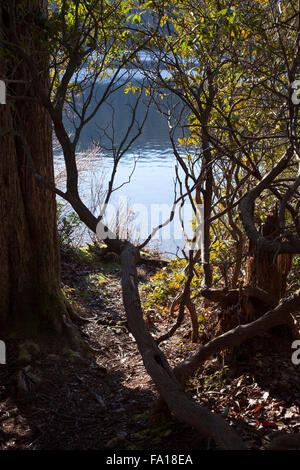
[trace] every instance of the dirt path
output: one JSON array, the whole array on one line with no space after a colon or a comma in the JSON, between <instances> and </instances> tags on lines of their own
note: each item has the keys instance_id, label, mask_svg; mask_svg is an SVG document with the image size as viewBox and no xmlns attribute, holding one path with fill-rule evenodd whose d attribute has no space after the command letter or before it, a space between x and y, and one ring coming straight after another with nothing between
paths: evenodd
<instances>
[{"instance_id":1,"label":"dirt path","mask_svg":"<svg viewBox=\"0 0 300 470\"><path fill-rule=\"evenodd\" d=\"M16 376L16 371L8 362L8 366L0 366L0 449L145 449L194 450L214 448L214 443L203 440L196 432L170 419L148 427L151 407L157 398L157 393L144 368L133 337L128 331L121 299L119 266L110 264L95 268L82 263L64 262L63 267L63 281L64 291L80 316L91 319L78 325L82 334L94 350L94 358L88 361L66 351L54 354L38 355L34 362L18 368L17 377L18 387L11 387L11 378ZM239 429L251 449L260 448L269 434L275 432L300 432L300 391L299 368L291 364L289 358L273 351L265 358L258 354L247 364L240 364L234 373L216 359L206 363L205 368L188 384L188 392L192 397L216 412L222 414ZM188 318L178 334L161 346L172 365L180 361L196 348L188 339L190 326ZM155 325L161 333L169 329L172 319L166 318L165 322Z\"/></svg>"}]
</instances>

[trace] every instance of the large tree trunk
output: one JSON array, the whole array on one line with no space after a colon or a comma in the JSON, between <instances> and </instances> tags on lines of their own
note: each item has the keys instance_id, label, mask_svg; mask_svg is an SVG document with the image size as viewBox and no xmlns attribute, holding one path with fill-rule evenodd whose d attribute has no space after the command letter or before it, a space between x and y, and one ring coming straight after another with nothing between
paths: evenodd
<instances>
[{"instance_id":1,"label":"large tree trunk","mask_svg":"<svg viewBox=\"0 0 300 470\"><path fill-rule=\"evenodd\" d=\"M12 101L11 95L35 98L35 90L29 85L30 74L27 66L15 50L15 58L11 53L0 65L0 78L26 82L24 83L9 83L7 105L0 105L0 129L10 131L1 138L0 179L0 215L1 219L0 232L1 259L0 282L0 319L1 337L15 337L19 338L38 337L43 333L61 332L63 327L63 314L67 313L66 306L60 288L60 264L56 222L56 208L55 195L41 185L35 176L25 151L24 139L14 131L21 133L26 140L36 171L52 183L54 178L53 167L51 121L42 106L32 101L24 99ZM31 14L39 12L45 15L47 2L43 0L16 0L19 18L16 32L24 37L33 61L39 68L41 80L46 90L48 86L48 58L40 43L39 37L34 33L34 23L30 28ZM8 9L9 2L3 2L0 8L0 14L5 27L11 28L13 12ZM23 15L27 15L27 22L22 22Z\"/></svg>"},{"instance_id":2,"label":"large tree trunk","mask_svg":"<svg viewBox=\"0 0 300 470\"><path fill-rule=\"evenodd\" d=\"M263 251L249 241L249 248L244 281L244 287L227 291L221 291L210 289L203 290L202 295L209 300L219 303L219 313L215 330L215 334L221 334L241 324L246 324L254 321L262 316L269 310L277 305L281 299L286 296L287 284L287 279L292 263L292 255L288 254L274 254ZM279 220L276 212L267 217L262 228L262 235L273 241L278 235ZM280 334L282 338L284 332L289 340L291 336L298 337L292 316L287 316L287 327L280 326ZM254 347L258 346L256 337ZM278 333L274 329L272 333ZM246 350L249 345L245 344Z\"/></svg>"},{"instance_id":3,"label":"large tree trunk","mask_svg":"<svg viewBox=\"0 0 300 470\"><path fill-rule=\"evenodd\" d=\"M277 304L285 295L287 286L287 277L291 268L292 262L292 255L288 254L280 254L276 255L260 250L249 241L249 255L246 266L245 285L261 289L271 295ZM262 228L262 235L273 241L278 235L279 221L277 211L267 217ZM266 312L269 306L261 303L257 300L250 299L251 305L248 304L249 311L248 316L251 316L251 309L256 308L256 312L252 312L255 318Z\"/></svg>"}]
</instances>

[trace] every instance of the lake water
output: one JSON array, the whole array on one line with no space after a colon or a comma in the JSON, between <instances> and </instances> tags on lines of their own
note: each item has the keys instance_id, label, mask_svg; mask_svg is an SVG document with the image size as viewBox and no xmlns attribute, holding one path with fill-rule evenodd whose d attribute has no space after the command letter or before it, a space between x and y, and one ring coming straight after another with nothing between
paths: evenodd
<instances>
[{"instance_id":1,"label":"lake water","mask_svg":"<svg viewBox=\"0 0 300 470\"><path fill-rule=\"evenodd\" d=\"M169 130L165 118L152 106L142 134L122 158L119 164L114 186L119 189L113 193L107 212L106 223L111 224L116 220L119 207L120 212L120 221L124 221L124 214L129 212L131 221L131 232L135 227L135 234L131 233L134 241L143 241L153 229L168 219L173 207L174 197L175 161L169 138ZM113 163L111 150L101 149L101 144L107 148L110 144L109 139L101 137L100 127L107 129L106 133L113 130L114 135L117 136L115 144L121 141L125 134L130 116L128 106L134 102L134 98L131 94L125 95L121 89L110 103L116 111L112 120L111 107L104 107L96 114L95 119L84 128L79 144L78 165L80 169L80 189L82 197L89 207L93 206L95 198L92 194L98 189L104 191L107 187ZM173 222L159 230L149 246L156 247L169 256L173 256L184 243L184 239L178 214L176 211ZM191 233L189 225L192 215L190 208L186 205L183 212L187 233ZM62 169L63 158L58 150L55 159L56 170ZM100 143L100 152L88 154L88 150L94 142ZM142 120L145 109L142 105L137 114L137 119ZM93 207L94 212L98 214L100 209ZM129 184L125 184L130 179Z\"/></svg>"}]
</instances>

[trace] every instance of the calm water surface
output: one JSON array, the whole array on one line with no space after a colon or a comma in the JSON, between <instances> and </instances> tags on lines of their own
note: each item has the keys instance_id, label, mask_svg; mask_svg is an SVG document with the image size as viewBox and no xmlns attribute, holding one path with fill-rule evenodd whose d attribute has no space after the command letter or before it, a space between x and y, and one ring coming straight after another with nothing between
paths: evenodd
<instances>
[{"instance_id":1,"label":"calm water surface","mask_svg":"<svg viewBox=\"0 0 300 470\"><path fill-rule=\"evenodd\" d=\"M142 134L136 141L133 146L121 159L115 179L114 188L121 187L112 194L111 203L116 211L120 204L124 206L125 197L128 202L128 208L133 210L132 218L142 240L159 224L165 222L168 218L173 205L174 196L175 160L169 139L168 125L164 117L160 115L156 109L152 108ZM101 187L106 190L113 163L113 160L109 151L103 150L97 155L84 156L94 140L98 141L100 122L103 127L111 125L109 113L112 111L107 107L98 112L94 120L85 127L80 140L78 163L79 168L85 168L80 173L80 191L83 199L89 207L93 206L91 191ZM158 246L164 252L175 253L178 246L182 247L184 242L177 213L174 222L157 233L151 246ZM119 91L110 104L118 111L114 113L114 133L121 139L124 134L129 117L127 104L134 98ZM58 150L55 159L55 166L57 171L63 167L63 159ZM192 219L186 207L184 214L186 220ZM142 119L144 110L140 109L139 114ZM130 183L122 185L130 179ZM131 176L134 165L135 169Z\"/></svg>"}]
</instances>

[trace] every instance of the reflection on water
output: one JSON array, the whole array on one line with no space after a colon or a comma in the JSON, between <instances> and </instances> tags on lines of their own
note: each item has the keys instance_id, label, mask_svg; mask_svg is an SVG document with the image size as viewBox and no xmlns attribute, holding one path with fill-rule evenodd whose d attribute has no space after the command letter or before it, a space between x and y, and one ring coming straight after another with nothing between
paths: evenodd
<instances>
[{"instance_id":1,"label":"reflection on water","mask_svg":"<svg viewBox=\"0 0 300 470\"><path fill-rule=\"evenodd\" d=\"M145 239L155 226L164 222L169 218L174 199L175 160L169 139L169 129L166 119L152 106L142 133L122 158L119 164L114 186L119 189L112 194L111 202L116 209L120 204L120 200L124 202L125 196L128 200L128 208L133 208L135 220L141 225L140 238ZM80 194L88 206L92 207L97 187L101 193L107 188L113 163L112 152L106 149L111 147L111 142L108 136L114 136L114 145L120 144L127 130L126 126L130 118L130 110L128 106L134 104L135 97L129 93L125 95L123 90L119 90L112 97L110 103L114 110L109 106L105 105L98 111L94 118L83 129L79 143L78 164L80 170ZM183 242L179 219L177 214L172 224L157 234L152 245L158 245L158 238L163 238L160 243L161 250L174 253L178 245L183 247ZM141 105L137 111L134 133L145 114L145 105ZM55 159L56 172L60 170L63 164L62 156L58 150ZM100 144L98 151L87 156L88 150L92 145L94 141ZM191 220L191 214L187 214L184 219ZM69 121L68 128L72 134L72 126ZM106 136L100 131L100 127L105 130ZM99 85L99 90L101 94L101 86Z\"/></svg>"},{"instance_id":2,"label":"reflection on water","mask_svg":"<svg viewBox=\"0 0 300 470\"><path fill-rule=\"evenodd\" d=\"M125 137L133 115L133 109L135 109L132 129L127 138L127 143L135 135L143 122L149 105L149 97L143 95L136 108L135 107L138 93L133 94L132 92L124 93L125 85L112 93L107 102L104 102L97 111L92 119L86 123L81 132L78 151L82 151L86 150L91 146L92 142L99 143L102 148L116 148ZM149 107L147 119L140 135L131 147L134 151L139 148L152 150L156 149L165 150L170 149L169 132L169 127L165 115L158 111L157 106L152 103ZM92 113L97 102L102 98L106 91L106 87L103 83L95 85L94 97L87 109L85 119ZM75 128L79 123L79 118L73 115L67 111L64 122L67 130L70 134L74 134ZM78 110L80 111L84 101L87 99L87 91L78 96ZM162 110L166 111L163 100L159 105ZM178 113L183 109L178 105L176 109ZM186 121L183 116L180 122Z\"/></svg>"}]
</instances>

